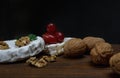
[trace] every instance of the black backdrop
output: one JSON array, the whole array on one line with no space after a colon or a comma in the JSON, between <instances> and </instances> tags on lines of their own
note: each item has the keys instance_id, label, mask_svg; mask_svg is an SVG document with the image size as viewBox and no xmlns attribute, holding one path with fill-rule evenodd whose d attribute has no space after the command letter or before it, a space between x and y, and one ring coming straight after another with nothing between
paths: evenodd
<instances>
[{"instance_id":1,"label":"black backdrop","mask_svg":"<svg viewBox=\"0 0 120 78\"><path fill-rule=\"evenodd\" d=\"M107 41L111 43L120 43L120 35L119 37L120 31L119 32L120 28L120 2L119 0L115 2L116 1L108 0L99 0L101 1L95 0L1 0L0 5L1 9L0 7L0 40L10 39L14 39L16 36L20 36L25 35L31 33L42 36L41 35L46 31L45 29L47 24L51 22L55 23L60 31L64 33L66 37L67 36L70 36L83 38L87 36L96 36L104 38Z\"/></svg>"}]
</instances>

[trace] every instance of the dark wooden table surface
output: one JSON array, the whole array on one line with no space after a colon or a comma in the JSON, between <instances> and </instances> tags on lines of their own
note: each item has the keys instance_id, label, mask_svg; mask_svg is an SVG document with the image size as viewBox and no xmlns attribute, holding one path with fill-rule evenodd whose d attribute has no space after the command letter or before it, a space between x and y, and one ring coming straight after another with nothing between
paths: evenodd
<instances>
[{"instance_id":1,"label":"dark wooden table surface","mask_svg":"<svg viewBox=\"0 0 120 78\"><path fill-rule=\"evenodd\" d=\"M90 56L88 55L83 56L85 57L73 59L63 58L62 56L58 57L56 62L50 63L45 67L43 68L38 68L31 66L27 65L25 62L25 61L13 63L11 64L0 64L0 78L120 78L120 76L114 73L113 72L109 66L108 67L96 66L92 64L90 60ZM113 46L115 52L120 52L120 45L116 45L118 44L114 45Z\"/></svg>"}]
</instances>

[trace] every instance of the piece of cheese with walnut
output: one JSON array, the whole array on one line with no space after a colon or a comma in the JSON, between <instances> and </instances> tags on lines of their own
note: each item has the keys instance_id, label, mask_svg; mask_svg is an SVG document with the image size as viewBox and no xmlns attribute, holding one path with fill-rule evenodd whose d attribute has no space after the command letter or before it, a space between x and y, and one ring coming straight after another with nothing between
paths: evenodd
<instances>
[{"instance_id":1,"label":"piece of cheese with walnut","mask_svg":"<svg viewBox=\"0 0 120 78\"><path fill-rule=\"evenodd\" d=\"M26 58L30 58L28 57L36 55L38 54L42 51L44 50L45 43L43 39L39 36L37 36L37 39L32 41L28 44L24 46L20 47L16 46L15 44L16 40L10 40L4 41L9 45L9 49L4 50L0 50L0 63L13 62L22 60Z\"/></svg>"}]
</instances>

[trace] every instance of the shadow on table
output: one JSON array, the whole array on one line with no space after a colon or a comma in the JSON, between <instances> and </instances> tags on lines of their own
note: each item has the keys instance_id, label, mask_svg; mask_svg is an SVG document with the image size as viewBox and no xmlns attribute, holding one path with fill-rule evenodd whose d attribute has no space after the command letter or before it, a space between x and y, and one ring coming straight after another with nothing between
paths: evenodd
<instances>
[{"instance_id":1,"label":"shadow on table","mask_svg":"<svg viewBox=\"0 0 120 78\"><path fill-rule=\"evenodd\" d=\"M92 67L97 68L108 68L110 66L108 65L99 65L95 64L91 61L89 61L89 65Z\"/></svg>"},{"instance_id":2,"label":"shadow on table","mask_svg":"<svg viewBox=\"0 0 120 78\"><path fill-rule=\"evenodd\" d=\"M113 72L112 72L108 74L109 78L120 78L120 75Z\"/></svg>"}]
</instances>

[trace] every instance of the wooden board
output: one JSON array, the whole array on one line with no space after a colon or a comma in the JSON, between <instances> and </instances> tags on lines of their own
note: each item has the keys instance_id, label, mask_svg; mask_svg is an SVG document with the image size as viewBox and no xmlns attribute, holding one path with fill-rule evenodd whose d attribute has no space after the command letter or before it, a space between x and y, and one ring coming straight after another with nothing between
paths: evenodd
<instances>
[{"instance_id":1,"label":"wooden board","mask_svg":"<svg viewBox=\"0 0 120 78\"><path fill-rule=\"evenodd\" d=\"M89 55L85 55L84 57L74 59L70 59L61 57L58 57L56 62L50 63L45 67L43 68L38 68L31 66L27 65L25 62L25 61L13 63L11 64L0 64L0 78L120 78L120 76L114 73L113 72L109 66L108 67L96 66L91 63L90 57ZM115 51L115 52L119 52L120 50L120 45L113 45L113 47Z\"/></svg>"}]
</instances>

